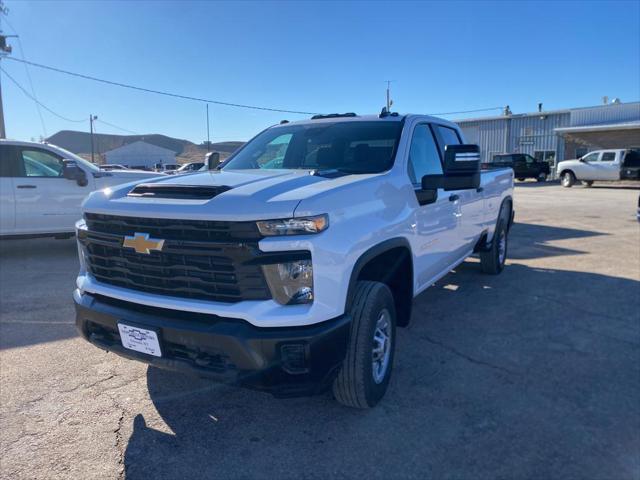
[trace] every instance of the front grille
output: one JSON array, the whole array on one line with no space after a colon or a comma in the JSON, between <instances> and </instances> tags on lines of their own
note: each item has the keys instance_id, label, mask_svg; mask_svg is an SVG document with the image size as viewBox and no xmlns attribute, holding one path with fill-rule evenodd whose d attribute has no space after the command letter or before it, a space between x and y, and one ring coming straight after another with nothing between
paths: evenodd
<instances>
[{"instance_id":1,"label":"front grille","mask_svg":"<svg viewBox=\"0 0 640 480\"><path fill-rule=\"evenodd\" d=\"M155 294L179 297L232 303L244 300L263 300L272 298L260 267L270 255L261 253L256 246L259 235L254 222L220 222L140 218L89 214L85 214L88 230L78 236L86 251L89 271L98 281L107 284ZM137 253L134 249L122 247L124 236L132 236L136 233L148 233L151 238L165 239L162 251L152 250L149 254Z\"/></svg>"}]
</instances>

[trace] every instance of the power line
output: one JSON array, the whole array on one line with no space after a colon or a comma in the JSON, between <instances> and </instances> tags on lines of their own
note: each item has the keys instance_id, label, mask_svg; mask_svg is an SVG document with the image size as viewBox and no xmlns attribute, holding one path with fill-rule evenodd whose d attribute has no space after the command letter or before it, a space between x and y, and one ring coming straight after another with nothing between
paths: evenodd
<instances>
[{"instance_id":1,"label":"power line","mask_svg":"<svg viewBox=\"0 0 640 480\"><path fill-rule=\"evenodd\" d=\"M18 46L20 51L20 57L25 60L24 50L22 44L21 39L16 30L6 17L8 16L5 13L4 19L5 23L9 26L16 36L18 42ZM45 124L41 109L41 108L38 102L35 102L36 107L42 128L44 138L48 137ZM37 97L32 79L28 65L24 63L25 72L27 76L31 91L33 97L37 99Z\"/></svg>"},{"instance_id":2,"label":"power line","mask_svg":"<svg viewBox=\"0 0 640 480\"><path fill-rule=\"evenodd\" d=\"M86 121L85 119L79 120L71 119L59 114L48 107L41 102L33 96L8 73L4 68L0 67L0 71L6 75L25 95L37 104L46 110L50 113L59 118L66 121L76 123L82 123ZM10 56L6 58L11 58Z\"/></svg>"},{"instance_id":3,"label":"power line","mask_svg":"<svg viewBox=\"0 0 640 480\"><path fill-rule=\"evenodd\" d=\"M135 135L140 135L139 133L132 131L122 127L120 127L111 123L104 121L99 118L95 121L106 125L119 130Z\"/></svg>"},{"instance_id":4,"label":"power line","mask_svg":"<svg viewBox=\"0 0 640 480\"><path fill-rule=\"evenodd\" d=\"M235 103L226 102L189 96L131 85L90 76L53 67L13 57L8 57L8 59L44 69L85 79L125 88L177 98L214 104L226 106L266 111L306 115L314 115L319 112L311 112L290 110Z\"/></svg>"}]
</instances>

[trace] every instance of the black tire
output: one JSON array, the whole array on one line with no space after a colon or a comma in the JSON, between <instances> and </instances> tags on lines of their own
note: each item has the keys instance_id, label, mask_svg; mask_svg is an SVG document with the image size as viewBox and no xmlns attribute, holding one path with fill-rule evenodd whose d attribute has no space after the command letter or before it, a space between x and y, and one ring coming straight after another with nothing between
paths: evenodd
<instances>
[{"instance_id":1,"label":"black tire","mask_svg":"<svg viewBox=\"0 0 640 480\"><path fill-rule=\"evenodd\" d=\"M583 182L586 188L590 188L592 186L594 182L592 181L585 181Z\"/></svg>"},{"instance_id":2,"label":"black tire","mask_svg":"<svg viewBox=\"0 0 640 480\"><path fill-rule=\"evenodd\" d=\"M573 172L567 171L562 174L561 179L561 183L563 187L568 188L572 187L575 183L576 182L576 178Z\"/></svg>"},{"instance_id":3,"label":"black tire","mask_svg":"<svg viewBox=\"0 0 640 480\"><path fill-rule=\"evenodd\" d=\"M374 407L383 397L387 389L394 360L396 316L392 293L384 283L370 281L357 281L352 303L349 312L352 318L349 343L344 362L333 384L333 393L336 400L346 406L364 409ZM378 383L374 379L373 355L374 351L374 335L379 320L386 310L389 314L390 331L389 340L389 354L384 375Z\"/></svg>"},{"instance_id":4,"label":"black tire","mask_svg":"<svg viewBox=\"0 0 640 480\"><path fill-rule=\"evenodd\" d=\"M490 250L480 252L481 268L482 272L486 274L496 275L502 272L506 261L508 250L508 233L507 224L502 213L497 224ZM502 253L502 247L504 250Z\"/></svg>"},{"instance_id":5,"label":"black tire","mask_svg":"<svg viewBox=\"0 0 640 480\"><path fill-rule=\"evenodd\" d=\"M521 182L525 181L525 178L518 178L517 180Z\"/></svg>"}]
</instances>

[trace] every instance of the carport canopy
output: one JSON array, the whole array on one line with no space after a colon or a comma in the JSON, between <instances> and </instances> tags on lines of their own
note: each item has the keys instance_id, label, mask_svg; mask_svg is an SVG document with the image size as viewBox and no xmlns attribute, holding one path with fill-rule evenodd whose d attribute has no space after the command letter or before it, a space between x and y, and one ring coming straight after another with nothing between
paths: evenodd
<instances>
[{"instance_id":1,"label":"carport canopy","mask_svg":"<svg viewBox=\"0 0 640 480\"><path fill-rule=\"evenodd\" d=\"M555 128L555 132L563 137L568 141L593 147L600 149L629 148L640 148L640 121L614 124L591 125Z\"/></svg>"}]
</instances>

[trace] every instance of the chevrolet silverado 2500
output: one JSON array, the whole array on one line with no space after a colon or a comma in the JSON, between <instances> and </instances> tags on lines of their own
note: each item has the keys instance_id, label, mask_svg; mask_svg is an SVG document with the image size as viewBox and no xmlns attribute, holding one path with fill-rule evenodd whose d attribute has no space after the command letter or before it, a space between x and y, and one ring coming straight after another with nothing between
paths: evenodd
<instances>
[{"instance_id":1,"label":"chevrolet silverado 2500","mask_svg":"<svg viewBox=\"0 0 640 480\"><path fill-rule=\"evenodd\" d=\"M383 113L379 116L329 115L270 127L254 138L216 169L104 190L91 194L83 205L84 219L76 224L81 267L74 293L77 327L84 338L100 348L154 365L264 390L280 396L306 395L332 388L337 401L355 408L373 407L384 395L390 378L396 343L396 328L409 325L413 298L477 251L484 273L500 274L506 261L508 233L513 219L513 169L480 172L479 147L464 144L461 131L455 124L430 116Z\"/></svg>"},{"instance_id":2,"label":"chevrolet silverado 2500","mask_svg":"<svg viewBox=\"0 0 640 480\"><path fill-rule=\"evenodd\" d=\"M75 230L75 224L81 216L81 203L90 192L112 186L165 175L152 172L125 170L101 171L99 167L53 144L7 140L1 139L0 144L0 238L43 236L68 237L72 236Z\"/></svg>"}]
</instances>

